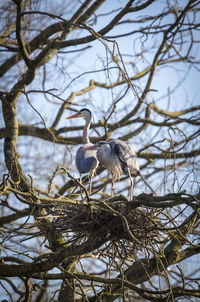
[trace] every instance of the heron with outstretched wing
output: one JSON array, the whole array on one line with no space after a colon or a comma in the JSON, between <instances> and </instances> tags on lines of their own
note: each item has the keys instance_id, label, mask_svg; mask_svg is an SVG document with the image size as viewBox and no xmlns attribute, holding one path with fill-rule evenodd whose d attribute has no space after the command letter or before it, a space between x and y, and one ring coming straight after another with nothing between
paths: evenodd
<instances>
[{"instance_id":1,"label":"heron with outstretched wing","mask_svg":"<svg viewBox=\"0 0 200 302\"><path fill-rule=\"evenodd\" d=\"M97 157L101 164L106 167L108 171L112 176L112 195L114 192L114 182L120 179L121 174L125 174L129 176L131 185L130 188L130 199L132 200L133 196L133 192L134 182L133 178L140 174L140 171L136 155L136 153L131 145L123 141L119 140L114 140L109 142L101 141L94 145L83 149L89 151L97 150Z\"/></svg>"}]
</instances>

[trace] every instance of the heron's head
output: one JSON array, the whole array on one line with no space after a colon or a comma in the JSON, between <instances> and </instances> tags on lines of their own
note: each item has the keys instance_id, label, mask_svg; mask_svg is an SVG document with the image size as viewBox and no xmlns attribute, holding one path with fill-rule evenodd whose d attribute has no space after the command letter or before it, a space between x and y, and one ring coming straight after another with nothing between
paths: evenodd
<instances>
[{"instance_id":1,"label":"heron's head","mask_svg":"<svg viewBox=\"0 0 200 302\"><path fill-rule=\"evenodd\" d=\"M108 142L104 141L101 141L96 144L97 148L97 149L102 148L108 148L109 147L110 149L110 146Z\"/></svg>"},{"instance_id":2,"label":"heron's head","mask_svg":"<svg viewBox=\"0 0 200 302\"><path fill-rule=\"evenodd\" d=\"M93 150L106 149L110 148L110 146L108 142L104 141L101 141L93 145L88 147L84 147L83 149L84 151L89 150Z\"/></svg>"},{"instance_id":3,"label":"heron's head","mask_svg":"<svg viewBox=\"0 0 200 302\"><path fill-rule=\"evenodd\" d=\"M85 119L85 120L89 120L90 119L92 115L90 110L86 108L84 108L82 109L75 114L72 115L66 118L67 119L77 118L81 117Z\"/></svg>"}]
</instances>

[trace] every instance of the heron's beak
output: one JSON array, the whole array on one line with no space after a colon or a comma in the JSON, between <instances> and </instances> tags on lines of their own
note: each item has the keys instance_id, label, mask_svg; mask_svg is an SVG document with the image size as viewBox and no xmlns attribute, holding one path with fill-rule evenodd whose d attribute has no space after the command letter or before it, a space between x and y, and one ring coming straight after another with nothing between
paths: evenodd
<instances>
[{"instance_id":1,"label":"heron's beak","mask_svg":"<svg viewBox=\"0 0 200 302\"><path fill-rule=\"evenodd\" d=\"M95 150L99 147L96 145L91 145L93 146L86 147L82 147L83 152L84 151L91 150Z\"/></svg>"},{"instance_id":2,"label":"heron's beak","mask_svg":"<svg viewBox=\"0 0 200 302\"><path fill-rule=\"evenodd\" d=\"M70 119L79 117L79 112L77 113L72 115L66 118L66 119Z\"/></svg>"}]
</instances>

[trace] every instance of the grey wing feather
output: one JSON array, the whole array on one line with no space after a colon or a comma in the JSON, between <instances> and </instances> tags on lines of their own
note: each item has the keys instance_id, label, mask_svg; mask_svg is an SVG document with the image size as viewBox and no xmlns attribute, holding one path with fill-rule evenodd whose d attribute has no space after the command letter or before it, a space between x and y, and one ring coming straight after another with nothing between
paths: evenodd
<instances>
[{"instance_id":1,"label":"grey wing feather","mask_svg":"<svg viewBox=\"0 0 200 302\"><path fill-rule=\"evenodd\" d=\"M87 173L93 170L97 167L98 163L96 156L96 152L88 150L89 151L84 151L83 152L82 147L80 147L77 152L76 155L76 166L80 174L81 173Z\"/></svg>"},{"instance_id":2,"label":"grey wing feather","mask_svg":"<svg viewBox=\"0 0 200 302\"><path fill-rule=\"evenodd\" d=\"M112 142L114 143L113 150L118 157L120 161L122 169L125 174L128 174L128 168L129 168L132 175L135 176L139 174L139 167L137 159L136 153L132 147L131 145L120 140L116 140Z\"/></svg>"}]
</instances>

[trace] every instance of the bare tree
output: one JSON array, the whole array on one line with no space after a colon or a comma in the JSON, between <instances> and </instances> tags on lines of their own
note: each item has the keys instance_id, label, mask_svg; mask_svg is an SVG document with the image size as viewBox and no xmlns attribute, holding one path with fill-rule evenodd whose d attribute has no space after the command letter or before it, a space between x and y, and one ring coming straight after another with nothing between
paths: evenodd
<instances>
[{"instance_id":1,"label":"bare tree","mask_svg":"<svg viewBox=\"0 0 200 302\"><path fill-rule=\"evenodd\" d=\"M179 1L174 0L164 1L147 0L107 1L103 0L65 1L9 0L1 1L0 72L0 95L2 106L2 118L0 132L1 144L1 215L0 222L1 239L0 290L2 301L109 301L197 301L199 297L199 255L200 251L199 238L199 138L200 132L198 92L197 88L200 58L198 49L200 24L200 1L195 0ZM88 179L86 174L81 185L74 163L75 153L82 141L82 124L66 121L65 117L85 107L92 110L94 118L90 131L90 138L93 143L103 140L107 141L118 138L131 143L137 152L141 173L136 179L133 200L128 200L129 181L125 174L116 185L114 197L110 195L111 178L103 166L99 166L94 177L92 194L88 195Z\"/></svg>"}]
</instances>

